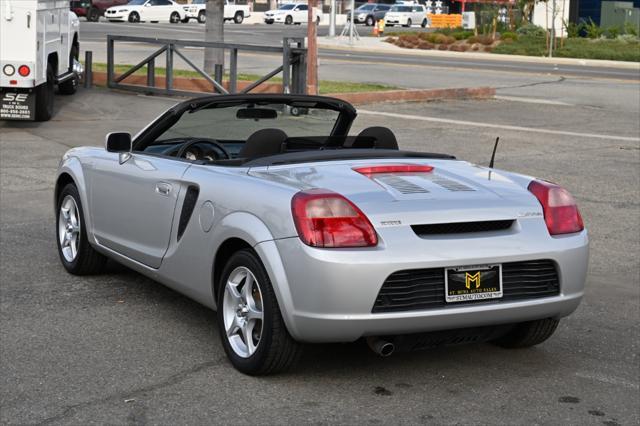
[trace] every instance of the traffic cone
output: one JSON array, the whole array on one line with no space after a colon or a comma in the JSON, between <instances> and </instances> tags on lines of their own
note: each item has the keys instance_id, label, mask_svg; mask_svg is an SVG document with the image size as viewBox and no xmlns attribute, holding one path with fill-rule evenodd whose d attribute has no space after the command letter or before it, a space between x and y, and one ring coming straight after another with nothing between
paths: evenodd
<instances>
[{"instance_id":1,"label":"traffic cone","mask_svg":"<svg viewBox=\"0 0 640 426\"><path fill-rule=\"evenodd\" d=\"M379 37L379 34L378 27L375 23L373 26L373 31L372 29L373 33L372 31L373 36L378 37Z\"/></svg>"}]
</instances>

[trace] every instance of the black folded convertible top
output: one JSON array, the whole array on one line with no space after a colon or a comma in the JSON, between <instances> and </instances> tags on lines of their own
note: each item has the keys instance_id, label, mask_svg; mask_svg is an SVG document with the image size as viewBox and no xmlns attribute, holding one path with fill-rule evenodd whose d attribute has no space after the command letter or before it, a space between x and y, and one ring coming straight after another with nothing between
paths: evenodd
<instances>
[{"instance_id":1,"label":"black folded convertible top","mask_svg":"<svg viewBox=\"0 0 640 426\"><path fill-rule=\"evenodd\" d=\"M319 150L283 153L265 157L258 158L247 161L242 164L243 167L260 167L278 165L312 162L348 160L371 159L404 159L419 158L436 159L455 160L457 157L448 154L430 153L380 149L333 149L331 150Z\"/></svg>"}]
</instances>

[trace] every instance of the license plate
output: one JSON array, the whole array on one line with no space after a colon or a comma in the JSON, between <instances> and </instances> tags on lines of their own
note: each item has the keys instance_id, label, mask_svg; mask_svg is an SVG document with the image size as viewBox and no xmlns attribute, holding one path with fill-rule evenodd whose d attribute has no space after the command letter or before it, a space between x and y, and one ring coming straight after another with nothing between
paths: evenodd
<instances>
[{"instance_id":1,"label":"license plate","mask_svg":"<svg viewBox=\"0 0 640 426\"><path fill-rule=\"evenodd\" d=\"M0 91L0 119L19 120L33 120L35 117L35 100L36 96L34 92L5 89Z\"/></svg>"},{"instance_id":2,"label":"license plate","mask_svg":"<svg viewBox=\"0 0 640 426\"><path fill-rule=\"evenodd\" d=\"M445 269L445 296L446 302L450 303L499 298L503 297L502 284L502 270L501 265L476 265Z\"/></svg>"}]
</instances>

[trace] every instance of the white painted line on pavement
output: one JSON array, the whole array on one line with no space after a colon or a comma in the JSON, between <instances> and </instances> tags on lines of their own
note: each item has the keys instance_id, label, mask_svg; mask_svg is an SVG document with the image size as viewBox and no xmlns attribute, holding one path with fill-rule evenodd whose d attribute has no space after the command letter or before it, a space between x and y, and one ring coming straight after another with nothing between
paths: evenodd
<instances>
[{"instance_id":1,"label":"white painted line on pavement","mask_svg":"<svg viewBox=\"0 0 640 426\"><path fill-rule=\"evenodd\" d=\"M535 98L531 98L512 96L508 96L496 95L494 99L509 101L526 103L539 104L553 105L566 106L576 106L572 104L559 101L545 99Z\"/></svg>"},{"instance_id":2,"label":"white painted line on pavement","mask_svg":"<svg viewBox=\"0 0 640 426\"><path fill-rule=\"evenodd\" d=\"M381 112L365 110L358 110L358 114L375 115L402 119L423 121L475 127L495 128L499 129L538 133L590 138L610 140L614 140L636 142L640 142L640 137L631 137L612 135L585 133L574 132L558 130L544 129L489 123L475 122L434 117L410 115L386 112Z\"/></svg>"},{"instance_id":3,"label":"white painted line on pavement","mask_svg":"<svg viewBox=\"0 0 640 426\"><path fill-rule=\"evenodd\" d=\"M598 374L578 372L574 374L578 377L598 381L614 385L621 386L636 390L640 389L640 385L637 384L624 379L612 376L609 376Z\"/></svg>"}]
</instances>

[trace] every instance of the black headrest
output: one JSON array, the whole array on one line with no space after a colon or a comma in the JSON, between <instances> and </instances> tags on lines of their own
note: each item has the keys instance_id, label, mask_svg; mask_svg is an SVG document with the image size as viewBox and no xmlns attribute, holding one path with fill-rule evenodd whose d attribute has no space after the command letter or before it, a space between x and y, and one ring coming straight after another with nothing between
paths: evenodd
<instances>
[{"instance_id":1,"label":"black headrest","mask_svg":"<svg viewBox=\"0 0 640 426\"><path fill-rule=\"evenodd\" d=\"M244 158L258 158L277 154L281 152L283 144L287 138L286 133L279 129L268 128L256 131L248 138L239 153L239 157Z\"/></svg>"},{"instance_id":2,"label":"black headrest","mask_svg":"<svg viewBox=\"0 0 640 426\"><path fill-rule=\"evenodd\" d=\"M377 127L370 127L365 129L360 132L356 139L361 138L375 138L376 142L375 144L375 148L380 149L386 149L397 150L399 149L398 145L397 140L394 134L389 128L383 127L375 126Z\"/></svg>"}]
</instances>

